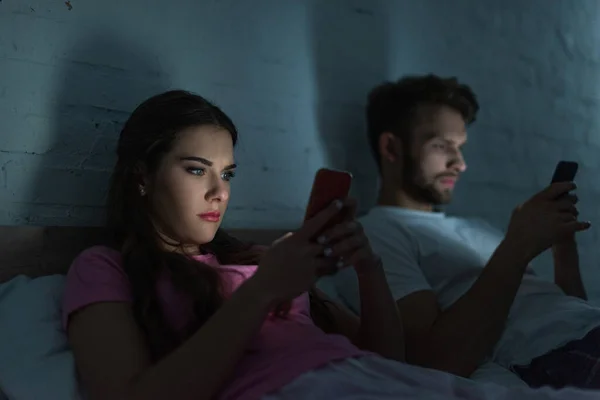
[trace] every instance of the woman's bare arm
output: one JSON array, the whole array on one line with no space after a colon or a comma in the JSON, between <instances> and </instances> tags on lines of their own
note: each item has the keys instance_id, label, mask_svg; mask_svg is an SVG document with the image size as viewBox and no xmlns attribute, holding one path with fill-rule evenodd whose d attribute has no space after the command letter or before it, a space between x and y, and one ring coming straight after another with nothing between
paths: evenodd
<instances>
[{"instance_id":1,"label":"woman's bare arm","mask_svg":"<svg viewBox=\"0 0 600 400\"><path fill-rule=\"evenodd\" d=\"M258 330L271 308L270 300L254 288L251 279L238 289L226 303L210 318L206 324L185 343L154 365L150 364L148 351L143 336L134 319L130 303L100 303L88 306L72 315L68 329L69 339L73 349L79 374L90 399L143 400L162 399L212 399L229 376L242 355L249 340Z\"/></svg>"},{"instance_id":2,"label":"woman's bare arm","mask_svg":"<svg viewBox=\"0 0 600 400\"><path fill-rule=\"evenodd\" d=\"M352 343L358 347L361 347L360 336L360 327L361 323L360 318L346 307L330 298L325 292L315 287L312 291L325 306L333 321L326 320L322 321L313 317L315 324L328 333L340 334L347 337Z\"/></svg>"},{"instance_id":3,"label":"woman's bare arm","mask_svg":"<svg viewBox=\"0 0 600 400\"><path fill-rule=\"evenodd\" d=\"M328 305L328 309L334 320L334 332L348 337L357 347L377 353L384 357L404 362L405 352L405 343L401 318L395 302L389 290L381 264L366 273L361 274L359 278L361 301L361 318L357 316L344 306L332 300L322 291L318 289L313 290Z\"/></svg>"}]
</instances>

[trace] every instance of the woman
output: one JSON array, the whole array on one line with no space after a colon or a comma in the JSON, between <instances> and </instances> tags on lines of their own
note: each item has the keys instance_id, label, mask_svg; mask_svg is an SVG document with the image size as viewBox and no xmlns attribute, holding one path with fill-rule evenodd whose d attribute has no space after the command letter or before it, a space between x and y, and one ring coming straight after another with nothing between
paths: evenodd
<instances>
[{"instance_id":1,"label":"woman","mask_svg":"<svg viewBox=\"0 0 600 400\"><path fill-rule=\"evenodd\" d=\"M222 111L199 96L182 91L170 91L147 100L134 111L121 132L108 199L108 227L115 237L114 247L92 247L78 256L69 271L64 302L64 320L84 390L90 399L200 399L317 398L397 398L402 395L448 398L485 398L493 388L495 397L505 389L482 387L446 374L398 364L404 357L401 322L383 272L357 222L353 218L324 232L322 228L337 213L354 209L352 201L338 201L266 251L239 242L218 230L229 200L231 179L236 175L233 148L237 140L237 129ZM313 288L318 276L351 267L357 271L362 301L360 320Z\"/></svg>"}]
</instances>

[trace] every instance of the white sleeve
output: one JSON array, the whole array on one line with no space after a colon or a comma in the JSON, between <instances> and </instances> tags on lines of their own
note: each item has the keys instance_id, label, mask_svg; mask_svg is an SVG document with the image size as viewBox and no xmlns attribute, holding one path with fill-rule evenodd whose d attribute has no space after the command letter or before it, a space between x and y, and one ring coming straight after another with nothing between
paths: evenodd
<instances>
[{"instance_id":1,"label":"white sleeve","mask_svg":"<svg viewBox=\"0 0 600 400\"><path fill-rule=\"evenodd\" d=\"M414 292L425 290L432 290L419 265L418 247L409 232L399 229L394 226L383 226L379 225L376 230L365 228L365 232L369 238L373 251L381 257L389 286L394 299L398 300ZM321 279L319 286L329 294L333 294L335 299L341 302L356 314L360 314L360 298L358 280L354 269L348 268L338 272L336 275Z\"/></svg>"},{"instance_id":2,"label":"white sleeve","mask_svg":"<svg viewBox=\"0 0 600 400\"><path fill-rule=\"evenodd\" d=\"M432 289L423 272L419 264L419 249L418 244L409 232L396 226L388 226L386 231L380 230L367 232L373 251L381 257L387 280L394 299L399 300L415 292Z\"/></svg>"}]
</instances>

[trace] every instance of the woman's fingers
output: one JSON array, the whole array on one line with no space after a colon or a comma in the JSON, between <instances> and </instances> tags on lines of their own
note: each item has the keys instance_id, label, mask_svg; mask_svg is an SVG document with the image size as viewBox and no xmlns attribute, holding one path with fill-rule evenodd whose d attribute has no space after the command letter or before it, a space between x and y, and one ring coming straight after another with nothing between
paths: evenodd
<instances>
[{"instance_id":1,"label":"woman's fingers","mask_svg":"<svg viewBox=\"0 0 600 400\"><path fill-rule=\"evenodd\" d=\"M325 232L324 232L317 238L317 242L324 245L334 243L346 239L350 236L355 235L362 233L362 227L356 220L353 220L336 225Z\"/></svg>"},{"instance_id":2,"label":"woman's fingers","mask_svg":"<svg viewBox=\"0 0 600 400\"><path fill-rule=\"evenodd\" d=\"M353 234L355 235L348 236L332 244L331 246L325 245L325 249L323 250L324 256L329 257L344 257L355 251L359 248L365 246L368 242L365 236L361 234Z\"/></svg>"},{"instance_id":3,"label":"woman's fingers","mask_svg":"<svg viewBox=\"0 0 600 400\"><path fill-rule=\"evenodd\" d=\"M274 241L273 240L272 246L276 245L285 240L293 236L293 232L289 232L279 238Z\"/></svg>"}]
</instances>

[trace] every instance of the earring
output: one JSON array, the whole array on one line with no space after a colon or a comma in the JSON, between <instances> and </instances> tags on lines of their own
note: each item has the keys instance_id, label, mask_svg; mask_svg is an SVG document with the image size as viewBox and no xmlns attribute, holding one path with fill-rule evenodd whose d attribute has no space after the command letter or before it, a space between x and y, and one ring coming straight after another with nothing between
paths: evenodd
<instances>
[{"instance_id":1,"label":"earring","mask_svg":"<svg viewBox=\"0 0 600 400\"><path fill-rule=\"evenodd\" d=\"M139 187L139 191L141 196L145 196L146 195L146 191L144 186L140 185Z\"/></svg>"}]
</instances>

